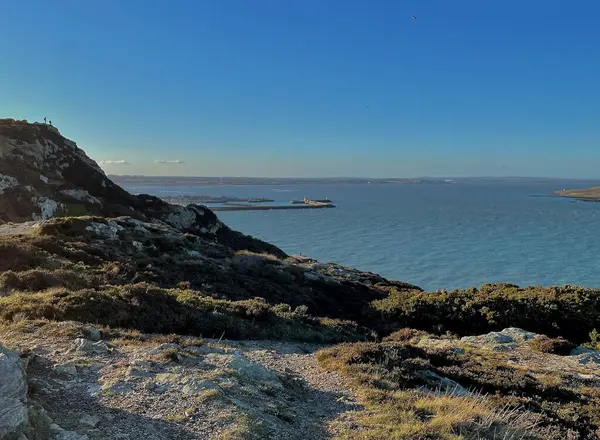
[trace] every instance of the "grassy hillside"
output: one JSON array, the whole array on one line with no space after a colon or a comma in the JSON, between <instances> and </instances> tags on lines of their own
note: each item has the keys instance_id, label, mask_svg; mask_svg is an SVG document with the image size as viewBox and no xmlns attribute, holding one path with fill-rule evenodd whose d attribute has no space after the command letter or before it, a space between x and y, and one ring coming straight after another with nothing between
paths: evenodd
<instances>
[{"instance_id":1,"label":"grassy hillside","mask_svg":"<svg viewBox=\"0 0 600 440\"><path fill-rule=\"evenodd\" d=\"M4 226L5 234L0 236L0 317L11 319L17 316L63 320L67 319L132 328L142 331L218 336L224 333L229 338L269 337L287 339L338 341L382 337L406 326L440 334L474 335L508 327L518 327L551 336L562 336L576 343L586 342L592 330L600 328L600 290L572 286L520 288L510 284L488 284L480 288L436 293L423 292L410 284L388 281L376 275L318 263L305 263L275 255L233 250L221 244L162 225L145 223L130 219L107 220L100 218L83 217L54 219L36 226Z\"/></svg>"},{"instance_id":2,"label":"grassy hillside","mask_svg":"<svg viewBox=\"0 0 600 440\"><path fill-rule=\"evenodd\" d=\"M130 328L145 332L174 333L233 338L266 338L323 341L352 340L365 337L371 313L370 304L373 300L384 298L389 290L403 289L403 283L387 283L381 278L372 276L378 284L370 285L320 274L290 258L282 259L275 255L233 250L218 243L162 225L144 223L130 219L109 220L86 217L53 219L39 226L29 225L7 226L0 238L0 318L11 320L19 318L43 318L55 320L73 320Z\"/></svg>"}]
</instances>

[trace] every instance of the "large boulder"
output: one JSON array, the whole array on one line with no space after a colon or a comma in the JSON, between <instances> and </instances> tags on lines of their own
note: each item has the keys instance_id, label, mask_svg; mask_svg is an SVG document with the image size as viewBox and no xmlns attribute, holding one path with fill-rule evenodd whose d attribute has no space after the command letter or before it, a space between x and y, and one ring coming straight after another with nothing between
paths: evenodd
<instances>
[{"instance_id":1,"label":"large boulder","mask_svg":"<svg viewBox=\"0 0 600 440\"><path fill-rule=\"evenodd\" d=\"M63 137L57 128L46 124L0 118L0 222L21 222L46 219L59 216L93 216L112 217L127 216L145 221L161 221L183 232L207 236L238 250L245 249L257 252L265 252L284 257L284 253L276 247L231 230L218 220L215 214L207 208L196 205L181 206L170 204L154 196L131 194L110 180L97 163L87 156L73 141Z\"/></svg>"},{"instance_id":2,"label":"large boulder","mask_svg":"<svg viewBox=\"0 0 600 440\"><path fill-rule=\"evenodd\" d=\"M27 382L22 360L16 352L7 349L0 346L0 398L12 398L25 401L27 397Z\"/></svg>"},{"instance_id":3,"label":"large boulder","mask_svg":"<svg viewBox=\"0 0 600 440\"><path fill-rule=\"evenodd\" d=\"M22 361L17 353L6 349L0 346L0 440L9 440L22 438L26 438L31 432L27 403L27 381Z\"/></svg>"},{"instance_id":4,"label":"large boulder","mask_svg":"<svg viewBox=\"0 0 600 440\"><path fill-rule=\"evenodd\" d=\"M30 433L31 429L29 419L27 406L19 400L14 398L4 399L0 399L0 440L7 440L27 438L26 433Z\"/></svg>"}]
</instances>

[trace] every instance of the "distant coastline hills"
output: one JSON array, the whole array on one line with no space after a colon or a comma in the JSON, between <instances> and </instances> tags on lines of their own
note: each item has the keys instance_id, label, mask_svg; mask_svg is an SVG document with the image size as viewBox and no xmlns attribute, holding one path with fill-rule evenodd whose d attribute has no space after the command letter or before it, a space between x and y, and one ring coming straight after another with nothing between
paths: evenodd
<instances>
[{"instance_id":1,"label":"distant coastline hills","mask_svg":"<svg viewBox=\"0 0 600 440\"><path fill-rule=\"evenodd\" d=\"M461 183L505 183L509 184L520 183L554 183L559 187L565 187L561 183L568 184L576 179L556 178L516 177L475 177L453 178L363 178L343 177L321 178L290 178L250 177L198 177L176 176L150 176L128 175L110 175L109 177L117 184L123 186L207 186L218 185L277 185L326 184L444 184L442 185ZM585 179L591 183L595 180ZM595 182L600 183L600 179Z\"/></svg>"},{"instance_id":2,"label":"distant coastline hills","mask_svg":"<svg viewBox=\"0 0 600 440\"><path fill-rule=\"evenodd\" d=\"M389 179L349 178L279 178L257 177L194 177L172 176L138 176L112 175L110 178L124 186L195 186L218 185L287 185L310 184L389 184L400 183L407 184L430 183L438 183L442 184L453 183L449 180L437 179L394 178Z\"/></svg>"}]
</instances>

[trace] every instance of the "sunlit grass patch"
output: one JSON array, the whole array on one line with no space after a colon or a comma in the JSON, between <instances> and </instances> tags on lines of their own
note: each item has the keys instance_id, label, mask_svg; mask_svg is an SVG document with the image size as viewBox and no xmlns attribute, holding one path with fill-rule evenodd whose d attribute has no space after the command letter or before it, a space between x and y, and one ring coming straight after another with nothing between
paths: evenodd
<instances>
[{"instance_id":1,"label":"sunlit grass patch","mask_svg":"<svg viewBox=\"0 0 600 440\"><path fill-rule=\"evenodd\" d=\"M342 422L336 425L342 439L374 440L384 438L394 439L495 440L518 439L558 439L570 432L578 432L584 436L598 429L598 418L592 409L598 407L598 395L588 388L573 389L574 379L554 371L509 364L509 354L473 348L467 350L457 349L439 339L413 338L411 331L405 333L407 337L401 334L398 341L389 340L381 343L364 343L342 344L317 352L317 358L323 369L341 372L356 387L361 410L345 413L344 422L349 418L355 426L349 428ZM411 344L414 340L418 341L418 346Z\"/></svg>"},{"instance_id":2,"label":"sunlit grass patch","mask_svg":"<svg viewBox=\"0 0 600 440\"><path fill-rule=\"evenodd\" d=\"M464 396L432 392L428 393L415 390L395 391L387 391L372 389L360 389L359 396L363 409L349 413L350 418L361 428L342 428L338 439L372 440L379 439L437 439L448 440L471 439L490 439L494 440L517 439L533 439L538 438L537 419L517 407L499 406L487 396L476 394Z\"/></svg>"}]
</instances>

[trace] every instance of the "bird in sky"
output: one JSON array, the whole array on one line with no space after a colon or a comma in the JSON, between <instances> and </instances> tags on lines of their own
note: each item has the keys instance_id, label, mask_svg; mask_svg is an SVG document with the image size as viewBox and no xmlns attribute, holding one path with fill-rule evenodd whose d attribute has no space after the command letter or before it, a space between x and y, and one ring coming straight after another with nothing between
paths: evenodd
<instances>
[{"instance_id":1,"label":"bird in sky","mask_svg":"<svg viewBox=\"0 0 600 440\"><path fill-rule=\"evenodd\" d=\"M366 105L364 106L366 110L367 109L371 107L370 105Z\"/></svg>"},{"instance_id":2,"label":"bird in sky","mask_svg":"<svg viewBox=\"0 0 600 440\"><path fill-rule=\"evenodd\" d=\"M417 16L413 15L412 14L412 19L416 21L417 20Z\"/></svg>"}]
</instances>

